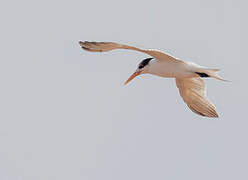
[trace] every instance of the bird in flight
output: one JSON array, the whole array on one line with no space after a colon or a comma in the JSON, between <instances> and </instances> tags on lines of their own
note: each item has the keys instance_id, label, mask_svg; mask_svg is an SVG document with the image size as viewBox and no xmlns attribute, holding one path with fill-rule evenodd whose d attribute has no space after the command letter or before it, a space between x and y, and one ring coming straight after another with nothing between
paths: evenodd
<instances>
[{"instance_id":1,"label":"bird in flight","mask_svg":"<svg viewBox=\"0 0 248 180\"><path fill-rule=\"evenodd\" d=\"M140 62L135 72L126 80L125 84L126 84L139 75L147 73L162 77L171 78L175 78L177 87L182 98L189 108L195 113L199 115L208 117L217 118L218 116L215 106L207 99L206 92L206 86L202 78L210 77L221 80L226 81L216 74L220 70L216 69L207 68L190 62L182 61L163 52L158 50L148 49L143 49L132 46L117 43L113 42L98 42L80 41L79 43L81 47L85 50L93 52L105 52L117 49L124 49L138 51L147 54L152 57L147 58Z\"/></svg>"}]
</instances>

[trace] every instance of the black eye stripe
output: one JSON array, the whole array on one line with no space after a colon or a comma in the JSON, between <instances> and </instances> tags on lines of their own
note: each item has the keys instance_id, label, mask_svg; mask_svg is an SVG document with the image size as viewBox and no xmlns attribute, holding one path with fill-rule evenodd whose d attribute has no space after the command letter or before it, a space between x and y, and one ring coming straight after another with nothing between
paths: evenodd
<instances>
[{"instance_id":1,"label":"black eye stripe","mask_svg":"<svg viewBox=\"0 0 248 180\"><path fill-rule=\"evenodd\" d=\"M139 65L138 68L141 69L147 65L148 65L148 63L154 58L146 58L148 59L144 59Z\"/></svg>"}]
</instances>

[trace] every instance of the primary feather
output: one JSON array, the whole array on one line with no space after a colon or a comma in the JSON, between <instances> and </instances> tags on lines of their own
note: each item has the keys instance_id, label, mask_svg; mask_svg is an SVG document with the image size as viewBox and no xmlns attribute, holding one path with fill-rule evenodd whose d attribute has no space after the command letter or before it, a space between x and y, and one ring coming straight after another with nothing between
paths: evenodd
<instances>
[{"instance_id":1,"label":"primary feather","mask_svg":"<svg viewBox=\"0 0 248 180\"><path fill-rule=\"evenodd\" d=\"M106 52L117 49L125 49L132 50L148 54L148 55L152 56L158 60L177 61L175 58L161 51L152 49L145 49L139 48L132 46L122 44L111 42L95 42L83 41L85 42L80 41L79 43L81 47L85 50L93 52Z\"/></svg>"},{"instance_id":2,"label":"primary feather","mask_svg":"<svg viewBox=\"0 0 248 180\"><path fill-rule=\"evenodd\" d=\"M180 94L183 99L190 109L194 112L200 115L210 117L218 117L218 115L216 111L215 106L207 99L206 94L206 87L204 82L200 77L196 77L194 78L184 78L182 79L176 78L176 84L179 89Z\"/></svg>"}]
</instances>

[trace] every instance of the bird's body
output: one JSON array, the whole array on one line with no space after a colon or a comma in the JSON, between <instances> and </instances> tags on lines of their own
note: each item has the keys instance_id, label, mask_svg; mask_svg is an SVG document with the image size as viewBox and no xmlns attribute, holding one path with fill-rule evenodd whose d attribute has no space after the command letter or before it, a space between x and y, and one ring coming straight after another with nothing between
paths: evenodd
<instances>
[{"instance_id":1,"label":"bird's body","mask_svg":"<svg viewBox=\"0 0 248 180\"><path fill-rule=\"evenodd\" d=\"M153 59L150 63L148 70L147 74L148 73L162 77L171 78L180 78L193 77L197 75L191 71L190 68L191 68L188 64L181 61L170 62L164 61L159 61L155 59Z\"/></svg>"},{"instance_id":2,"label":"bird's body","mask_svg":"<svg viewBox=\"0 0 248 180\"><path fill-rule=\"evenodd\" d=\"M97 52L105 52L110 51L116 49L126 49L133 50L148 54L154 58L148 58L142 61L136 71L130 77L125 84L126 84L134 78L140 74L152 74L157 76L176 79L176 84L179 89L180 94L185 102L192 111L200 115L210 117L218 117L218 115L213 104L209 102L206 96L206 90L204 82L201 78L207 77L211 77L222 80L217 74L218 69L212 69L200 66L194 63L182 61L167 54L163 52L156 50L146 50L131 46L110 42L90 42L87 41L83 42L79 42L82 48L88 51Z\"/></svg>"}]
</instances>

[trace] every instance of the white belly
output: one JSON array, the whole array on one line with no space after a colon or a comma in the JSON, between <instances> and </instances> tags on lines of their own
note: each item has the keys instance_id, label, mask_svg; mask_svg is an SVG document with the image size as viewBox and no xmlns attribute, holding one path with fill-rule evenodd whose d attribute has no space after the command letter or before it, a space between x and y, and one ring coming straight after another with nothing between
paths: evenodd
<instances>
[{"instance_id":1,"label":"white belly","mask_svg":"<svg viewBox=\"0 0 248 180\"><path fill-rule=\"evenodd\" d=\"M160 61L154 60L150 62L150 67L149 65L148 73L162 77L180 78L191 77L197 76L196 75L196 74L189 69L191 69L189 65L180 61L170 62L172 61L166 62L168 61Z\"/></svg>"}]
</instances>

